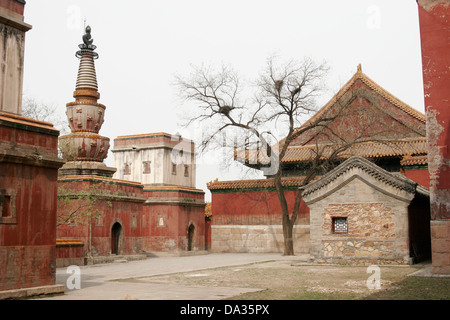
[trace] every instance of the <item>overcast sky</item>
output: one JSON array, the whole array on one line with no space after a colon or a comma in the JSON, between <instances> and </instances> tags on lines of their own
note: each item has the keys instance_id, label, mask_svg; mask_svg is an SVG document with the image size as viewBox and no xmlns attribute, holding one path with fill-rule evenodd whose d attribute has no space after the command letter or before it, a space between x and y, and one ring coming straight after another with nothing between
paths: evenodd
<instances>
[{"instance_id":1,"label":"overcast sky","mask_svg":"<svg viewBox=\"0 0 450 320\"><path fill-rule=\"evenodd\" d=\"M363 72L388 91L417 110L424 112L420 42L417 5L415 0L341 0L314 1L292 0L239 0L218 1L210 0L169 0L161 1L139 0L127 1L105 0L48 0L42 1L28 0L25 9L25 21L33 26L26 36L24 83L24 95L57 107L57 112L65 118L65 104L72 101L79 60L74 56L84 32L84 19L90 26L99 57L96 61L97 76L101 97L99 102L106 106L105 121L99 133L112 139L122 135L161 132L173 134L180 132L187 138L196 139L202 128L181 128L178 115L183 107L173 85L174 74L188 74L191 65L210 64L215 65L230 64L246 78L253 79L262 71L269 56L275 54L284 59L310 57L319 62L326 61L331 69L327 78L327 93L323 98L323 105L356 71L357 65L361 62ZM198 159L197 187L206 191L209 198L206 182L216 179L227 180L243 178L239 163L227 170L217 163L220 159L219 154ZM105 163L112 166L113 160L111 152Z\"/></svg>"}]
</instances>

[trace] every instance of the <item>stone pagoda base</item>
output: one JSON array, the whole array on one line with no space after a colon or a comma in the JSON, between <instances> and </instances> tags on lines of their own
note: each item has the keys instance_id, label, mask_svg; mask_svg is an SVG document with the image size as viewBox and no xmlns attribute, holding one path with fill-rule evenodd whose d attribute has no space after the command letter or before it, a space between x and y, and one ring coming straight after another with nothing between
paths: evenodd
<instances>
[{"instance_id":1,"label":"stone pagoda base","mask_svg":"<svg viewBox=\"0 0 450 320\"><path fill-rule=\"evenodd\" d=\"M59 170L59 176L86 175L93 175L105 177L112 177L114 173L115 173L117 169L113 167L107 167L104 163L100 162L88 161L70 161L65 164Z\"/></svg>"}]
</instances>

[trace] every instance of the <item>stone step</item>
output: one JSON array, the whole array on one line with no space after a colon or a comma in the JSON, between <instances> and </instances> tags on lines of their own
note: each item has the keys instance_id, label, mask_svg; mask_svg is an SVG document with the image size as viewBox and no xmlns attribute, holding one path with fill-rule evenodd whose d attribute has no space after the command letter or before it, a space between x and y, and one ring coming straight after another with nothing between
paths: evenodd
<instances>
[{"instance_id":1,"label":"stone step","mask_svg":"<svg viewBox=\"0 0 450 320\"><path fill-rule=\"evenodd\" d=\"M141 254L137 254L139 255L119 255L99 256L94 257L87 263L90 264L94 264L113 263L125 263L129 261L132 261L143 260L147 259L147 255Z\"/></svg>"}]
</instances>

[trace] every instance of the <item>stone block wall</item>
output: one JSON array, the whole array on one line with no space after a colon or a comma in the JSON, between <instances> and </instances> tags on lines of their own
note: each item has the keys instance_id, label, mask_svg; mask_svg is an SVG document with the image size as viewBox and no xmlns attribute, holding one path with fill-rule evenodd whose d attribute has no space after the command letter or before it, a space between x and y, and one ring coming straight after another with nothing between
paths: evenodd
<instances>
[{"instance_id":1,"label":"stone block wall","mask_svg":"<svg viewBox=\"0 0 450 320\"><path fill-rule=\"evenodd\" d=\"M283 253L284 247L284 241L282 225L212 225L211 252L250 252L254 253L271 252L276 252ZM298 225L294 227L294 252L297 254L305 254L309 253L309 225Z\"/></svg>"},{"instance_id":2,"label":"stone block wall","mask_svg":"<svg viewBox=\"0 0 450 320\"><path fill-rule=\"evenodd\" d=\"M376 189L359 179L353 179L323 199L309 205L311 212L311 255L319 262L355 264L409 264L408 211L408 202L392 197ZM346 233L332 233L332 217L343 217L347 218L348 229Z\"/></svg>"},{"instance_id":3,"label":"stone block wall","mask_svg":"<svg viewBox=\"0 0 450 320\"><path fill-rule=\"evenodd\" d=\"M322 217L324 222L322 226L323 238L322 242L323 250L323 259L328 260L342 260L347 263L347 260L356 258L359 263L370 263L380 259L389 260L394 263L405 263L402 259L394 259L394 246L395 234L394 215L391 208L387 207L381 203L352 203L348 204L330 204L322 213ZM333 234L332 229L332 217L346 217L349 226L348 233L344 234Z\"/></svg>"},{"instance_id":4,"label":"stone block wall","mask_svg":"<svg viewBox=\"0 0 450 320\"><path fill-rule=\"evenodd\" d=\"M431 244L433 253L432 260L432 274L450 274L450 220L431 220Z\"/></svg>"}]
</instances>

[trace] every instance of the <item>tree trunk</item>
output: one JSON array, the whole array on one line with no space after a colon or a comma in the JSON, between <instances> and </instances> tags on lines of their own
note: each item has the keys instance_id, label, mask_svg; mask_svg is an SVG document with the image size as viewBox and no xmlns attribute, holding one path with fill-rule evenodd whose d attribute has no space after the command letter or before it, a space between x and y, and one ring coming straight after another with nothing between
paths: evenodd
<instances>
[{"instance_id":1,"label":"tree trunk","mask_svg":"<svg viewBox=\"0 0 450 320\"><path fill-rule=\"evenodd\" d=\"M294 255L294 248L293 243L294 245L293 236L293 227L294 223L290 220L288 215L283 214L283 226L284 246L284 251L283 255Z\"/></svg>"}]
</instances>

